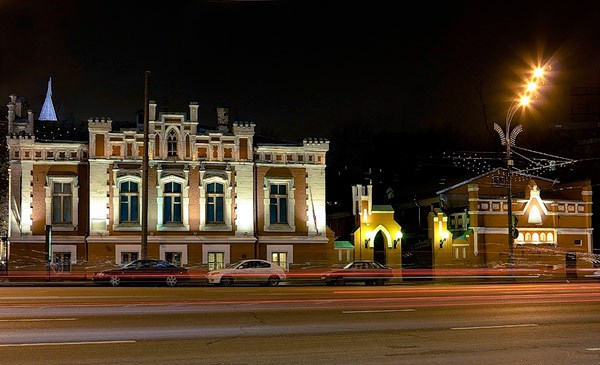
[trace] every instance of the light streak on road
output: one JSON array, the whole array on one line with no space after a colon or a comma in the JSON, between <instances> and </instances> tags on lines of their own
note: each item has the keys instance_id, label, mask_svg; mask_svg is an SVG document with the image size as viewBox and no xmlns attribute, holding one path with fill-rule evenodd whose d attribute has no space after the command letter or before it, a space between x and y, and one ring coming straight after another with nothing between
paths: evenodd
<instances>
[{"instance_id":1,"label":"light streak on road","mask_svg":"<svg viewBox=\"0 0 600 365\"><path fill-rule=\"evenodd\" d=\"M492 329L509 328L530 327L536 327L540 325L536 324L514 324L512 325L503 325L481 326L463 327L459 327L449 328L452 330L468 330L487 329Z\"/></svg>"}]
</instances>

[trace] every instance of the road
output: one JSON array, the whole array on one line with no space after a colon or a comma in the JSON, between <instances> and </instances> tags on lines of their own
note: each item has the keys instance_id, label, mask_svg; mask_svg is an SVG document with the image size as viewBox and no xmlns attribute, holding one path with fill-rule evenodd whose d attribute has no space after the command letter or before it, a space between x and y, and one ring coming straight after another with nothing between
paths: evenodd
<instances>
[{"instance_id":1,"label":"road","mask_svg":"<svg viewBox=\"0 0 600 365\"><path fill-rule=\"evenodd\" d=\"M538 364L600 364L600 283L578 283L431 284L389 285L382 287L351 286L216 287L0 287L0 364L131 364L154 363L185 364Z\"/></svg>"}]
</instances>

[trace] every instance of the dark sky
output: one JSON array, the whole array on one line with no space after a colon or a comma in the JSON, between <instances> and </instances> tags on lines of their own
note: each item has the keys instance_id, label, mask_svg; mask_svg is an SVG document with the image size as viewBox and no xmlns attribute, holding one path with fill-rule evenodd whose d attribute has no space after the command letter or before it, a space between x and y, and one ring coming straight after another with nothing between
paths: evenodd
<instances>
[{"instance_id":1,"label":"dark sky","mask_svg":"<svg viewBox=\"0 0 600 365\"><path fill-rule=\"evenodd\" d=\"M96 1L48 1L0 0L0 21L3 39L0 43L0 95L18 94L28 97L36 114L40 111L49 75L53 77L54 99L81 121L91 116L109 116L116 120L134 120L135 111L143 107L143 79L146 68L152 72L150 96L163 108L186 112L189 101L198 101L204 124L215 124L215 107L229 106L236 120L256 122L258 127L286 139L299 140L306 136L334 137L342 129L359 125L394 132L409 132L431 128L460 130L464 135L476 137L486 133L481 99L489 121L502 119L520 78L530 63L551 62L553 72L530 119L530 128L564 122L569 116L571 86L600 86L600 15L598 1L557 2L449 1L412 3L392 1L211 1L126 2Z\"/></svg>"}]
</instances>

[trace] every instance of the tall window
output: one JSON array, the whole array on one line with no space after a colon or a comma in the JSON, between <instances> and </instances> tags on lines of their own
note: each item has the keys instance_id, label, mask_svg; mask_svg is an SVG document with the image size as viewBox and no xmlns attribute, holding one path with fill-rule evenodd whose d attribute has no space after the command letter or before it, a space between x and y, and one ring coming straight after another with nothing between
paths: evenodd
<instances>
[{"instance_id":1,"label":"tall window","mask_svg":"<svg viewBox=\"0 0 600 365\"><path fill-rule=\"evenodd\" d=\"M287 185L283 184L274 184L270 186L270 224L284 223L288 223L287 216Z\"/></svg>"},{"instance_id":2,"label":"tall window","mask_svg":"<svg viewBox=\"0 0 600 365\"><path fill-rule=\"evenodd\" d=\"M68 224L72 223L72 187L71 183L55 182L53 183L52 198L52 224Z\"/></svg>"},{"instance_id":3,"label":"tall window","mask_svg":"<svg viewBox=\"0 0 600 365\"><path fill-rule=\"evenodd\" d=\"M170 157L175 157L178 155L177 152L177 138L176 134L174 130L171 130L168 136L167 141L167 156Z\"/></svg>"},{"instance_id":4,"label":"tall window","mask_svg":"<svg viewBox=\"0 0 600 365\"><path fill-rule=\"evenodd\" d=\"M223 207L224 205L224 189L223 184L217 183L208 183L207 186L206 213L206 224L224 223L223 213L224 213Z\"/></svg>"},{"instance_id":5,"label":"tall window","mask_svg":"<svg viewBox=\"0 0 600 365\"><path fill-rule=\"evenodd\" d=\"M135 223L139 222L139 198L138 183L131 181L127 181L120 184L120 217L119 219L120 223Z\"/></svg>"},{"instance_id":6,"label":"tall window","mask_svg":"<svg viewBox=\"0 0 600 365\"><path fill-rule=\"evenodd\" d=\"M163 220L164 223L182 223L182 193L181 184L174 182L170 182L165 184L164 191Z\"/></svg>"},{"instance_id":7,"label":"tall window","mask_svg":"<svg viewBox=\"0 0 600 365\"><path fill-rule=\"evenodd\" d=\"M211 270L222 269L224 266L224 261L225 253L223 252L208 252L208 269Z\"/></svg>"}]
</instances>

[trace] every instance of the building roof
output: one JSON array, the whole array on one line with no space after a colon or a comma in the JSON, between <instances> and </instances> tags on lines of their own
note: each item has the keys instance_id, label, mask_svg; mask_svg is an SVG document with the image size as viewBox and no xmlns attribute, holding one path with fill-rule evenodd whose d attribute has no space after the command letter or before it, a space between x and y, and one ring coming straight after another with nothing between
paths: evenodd
<instances>
[{"instance_id":1,"label":"building roof","mask_svg":"<svg viewBox=\"0 0 600 365\"><path fill-rule=\"evenodd\" d=\"M469 179L463 181L448 187L442 190L437 191L436 194L437 195L443 194L458 187L471 183L481 178L499 171L505 171L505 168L500 167L491 170L479 175ZM517 171L513 171L512 174L533 179L541 180L546 181L552 183L558 183L558 179L551 179L533 175L522 173Z\"/></svg>"},{"instance_id":2,"label":"building roof","mask_svg":"<svg viewBox=\"0 0 600 365\"><path fill-rule=\"evenodd\" d=\"M349 241L334 241L334 249L354 249L354 245Z\"/></svg>"},{"instance_id":3,"label":"building roof","mask_svg":"<svg viewBox=\"0 0 600 365\"><path fill-rule=\"evenodd\" d=\"M52 80L50 76L48 83L48 87L46 97L40 113L39 120L44 121L58 121L56 113L52 100Z\"/></svg>"}]
</instances>

